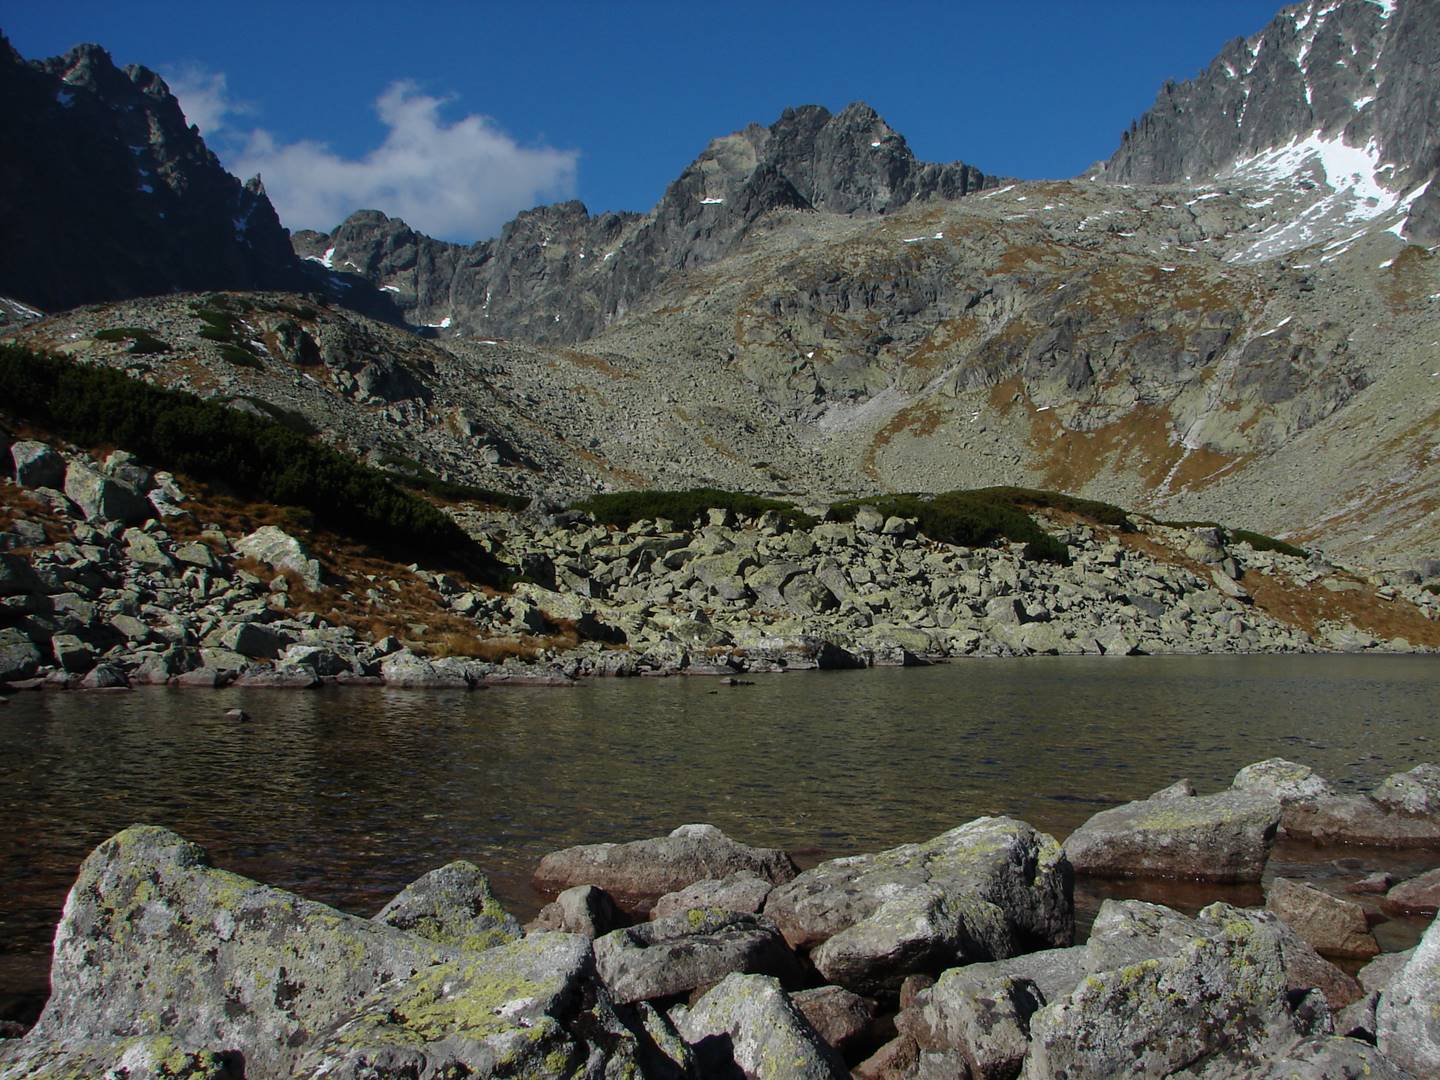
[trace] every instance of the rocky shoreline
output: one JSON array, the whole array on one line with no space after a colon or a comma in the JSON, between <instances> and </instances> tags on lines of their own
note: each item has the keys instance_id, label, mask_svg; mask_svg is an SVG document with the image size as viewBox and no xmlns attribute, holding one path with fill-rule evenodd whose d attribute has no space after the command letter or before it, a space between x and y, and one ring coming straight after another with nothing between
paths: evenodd
<instances>
[{"instance_id":1,"label":"rocky shoreline","mask_svg":"<svg viewBox=\"0 0 1440 1080\"><path fill-rule=\"evenodd\" d=\"M161 827L133 826L100 845L83 864L56 933L50 1002L30 1033L0 1043L0 1077L228 1077L661 1077L1062 1078L1103 1077L1427 1077L1440 1070L1440 1025L1432 1013L1440 978L1440 923L1432 924L1412 951L1380 955L1370 926L1392 914L1433 916L1440 901L1440 869L1401 883L1378 871L1347 884L1344 897L1279 877L1269 880L1263 910L1213 903L1193 915L1137 900L1105 900L1084 943L1077 945L1073 887L1077 876L1259 881L1276 835L1346 844L1383 864L1383 847L1440 849L1440 768L1427 764L1390 776L1366 795L1342 795L1306 766L1274 758L1242 769L1229 790L1198 796L1188 781L1093 817L1062 844L1015 818L978 818L924 842L831 860L801 872L787 852L750 846L698 823L649 840L568 847L541 860L534 884L555 899L525 928L504 910L479 867L456 861L415 881L367 920L214 868L203 850Z\"/></svg>"},{"instance_id":2,"label":"rocky shoreline","mask_svg":"<svg viewBox=\"0 0 1440 1080\"><path fill-rule=\"evenodd\" d=\"M411 565L384 564L337 570L335 552L317 551L275 523L244 530L203 521L208 508L187 496L175 479L117 450L102 461L21 439L10 446L15 481L5 481L7 515L0 544L0 686L110 689L136 685L306 687L335 684L460 688L517 683L568 684L581 677L671 674L713 675L915 664L965 657L1346 651L1414 652L1440 645L1440 599L1433 591L1432 566L1375 574L1237 542L1219 527L1172 527L1140 520L1126 530L1059 513L1037 516L1069 550L1070 565L1027 561L1021 544L968 548L930 541L909 521L862 507L853 519L797 528L773 511L748 520L720 508L691 526L659 519L615 529L573 512L459 513L480 544L524 575L507 593Z\"/></svg>"}]
</instances>

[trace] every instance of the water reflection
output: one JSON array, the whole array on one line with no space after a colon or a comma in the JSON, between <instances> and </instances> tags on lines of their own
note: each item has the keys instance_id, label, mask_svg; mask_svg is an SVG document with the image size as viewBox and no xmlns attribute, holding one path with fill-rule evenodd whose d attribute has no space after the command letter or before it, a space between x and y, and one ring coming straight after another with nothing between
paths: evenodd
<instances>
[{"instance_id":1,"label":"water reflection","mask_svg":"<svg viewBox=\"0 0 1440 1080\"><path fill-rule=\"evenodd\" d=\"M509 688L478 693L357 690L315 692L155 690L113 694L32 694L13 697L0 711L0 995L42 987L50 936L77 864L97 842L134 821L163 824L208 847L217 863L357 913L370 914L406 882L451 858L468 858L490 871L503 897L523 916L536 908L527 878L542 853L571 843L655 835L687 821L710 821L746 841L806 851L806 861L928 837L983 813L1009 813L1062 836L1097 810L1190 776L1203 791L1224 785L1241 765L1276 754L1311 763L1340 785L1357 786L1436 755L1431 740L1440 735L1440 665L1427 658L1325 657L1111 659L1065 658L957 663L937 668L759 677L752 686L728 687L703 679L609 681L573 689ZM240 706L255 719L239 724L223 716Z\"/></svg>"}]
</instances>

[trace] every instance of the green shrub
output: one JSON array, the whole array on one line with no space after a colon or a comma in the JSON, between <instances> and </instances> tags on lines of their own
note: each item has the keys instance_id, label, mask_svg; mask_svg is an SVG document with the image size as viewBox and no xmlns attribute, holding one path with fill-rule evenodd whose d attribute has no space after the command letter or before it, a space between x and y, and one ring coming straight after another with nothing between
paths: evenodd
<instances>
[{"instance_id":1,"label":"green shrub","mask_svg":"<svg viewBox=\"0 0 1440 1080\"><path fill-rule=\"evenodd\" d=\"M148 329L137 327L119 327L106 329L96 332L95 339L110 342L130 341L126 353L140 355L165 353L170 351L170 346L162 340L156 337Z\"/></svg>"},{"instance_id":2,"label":"green shrub","mask_svg":"<svg viewBox=\"0 0 1440 1080\"><path fill-rule=\"evenodd\" d=\"M0 344L0 401L14 415L82 445L123 447L156 467L176 471L254 499L305 510L318 524L404 561L424 560L491 577L496 570L493 560L439 509L393 483L385 474L282 425L182 392L153 386L108 368L84 366L12 345Z\"/></svg>"},{"instance_id":3,"label":"green shrub","mask_svg":"<svg viewBox=\"0 0 1440 1080\"><path fill-rule=\"evenodd\" d=\"M258 358L251 351L244 347L228 343L220 343L217 348L223 359L236 366L258 370L262 370L263 366Z\"/></svg>"},{"instance_id":4,"label":"green shrub","mask_svg":"<svg viewBox=\"0 0 1440 1080\"><path fill-rule=\"evenodd\" d=\"M969 494L991 501L996 501L1019 507L1053 509L1073 513L1090 521L1119 528L1123 531L1134 531L1134 526L1125 510L1115 505L1058 492L1007 486L998 486L972 490Z\"/></svg>"},{"instance_id":5,"label":"green shrub","mask_svg":"<svg viewBox=\"0 0 1440 1080\"><path fill-rule=\"evenodd\" d=\"M415 459L393 452L385 452L380 462L397 482L412 490L422 491L442 500L453 502L475 502L513 511L521 511L528 507L531 500L525 496L444 480L434 474Z\"/></svg>"},{"instance_id":6,"label":"green shrub","mask_svg":"<svg viewBox=\"0 0 1440 1080\"><path fill-rule=\"evenodd\" d=\"M1155 522L1163 527L1179 529L1212 528L1219 530L1223 543L1247 543L1256 551L1270 551L1301 559L1308 559L1311 554L1308 550L1273 537L1247 530L1227 527L1218 522L1212 521L1166 520Z\"/></svg>"},{"instance_id":7,"label":"green shrub","mask_svg":"<svg viewBox=\"0 0 1440 1080\"><path fill-rule=\"evenodd\" d=\"M860 507L868 504L883 515L916 519L921 532L932 540L967 547L989 546L1000 540L1025 544L1024 557L1030 560L1068 564L1070 560L1067 546L1042 530L1030 515L1019 509L1006 498L981 491L953 491L933 495L903 494L863 497L831 505L831 515L841 521L853 520Z\"/></svg>"},{"instance_id":8,"label":"green shrub","mask_svg":"<svg viewBox=\"0 0 1440 1080\"><path fill-rule=\"evenodd\" d=\"M667 518L679 524L693 524L710 508L727 509L739 515L753 517L774 510L793 525L808 528L816 522L814 518L800 511L791 503L742 493L710 488L699 488L681 491L633 491L599 494L574 504L572 508L589 514L599 523L625 528L643 519Z\"/></svg>"}]
</instances>

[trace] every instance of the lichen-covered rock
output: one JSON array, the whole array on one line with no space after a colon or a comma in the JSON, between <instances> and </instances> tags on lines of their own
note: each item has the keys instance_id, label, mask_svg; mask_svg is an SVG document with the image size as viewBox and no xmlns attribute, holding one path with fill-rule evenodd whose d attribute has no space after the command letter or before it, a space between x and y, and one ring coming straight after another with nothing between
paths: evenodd
<instances>
[{"instance_id":1,"label":"lichen-covered rock","mask_svg":"<svg viewBox=\"0 0 1440 1080\"><path fill-rule=\"evenodd\" d=\"M1419 1080L1387 1058L1374 1046L1358 1039L1337 1035L1312 1036L1301 1040L1283 1054L1263 1063L1259 1068L1247 1065L1244 1072L1236 1074L1237 1080L1242 1077L1246 1080ZM1216 1071L1201 1072L1199 1080L1220 1079Z\"/></svg>"},{"instance_id":2,"label":"lichen-covered rock","mask_svg":"<svg viewBox=\"0 0 1440 1080\"><path fill-rule=\"evenodd\" d=\"M1440 766L1428 763L1423 763L1408 771L1392 774L1374 788L1370 794L1373 801L1389 812L1418 816L1440 816Z\"/></svg>"},{"instance_id":3,"label":"lichen-covered rock","mask_svg":"<svg viewBox=\"0 0 1440 1080\"><path fill-rule=\"evenodd\" d=\"M1414 952L1412 948L1399 952L1381 954L1362 967L1357 974L1357 978L1366 992L1381 992L1387 987L1390 981L1409 961Z\"/></svg>"},{"instance_id":4,"label":"lichen-covered rock","mask_svg":"<svg viewBox=\"0 0 1440 1080\"><path fill-rule=\"evenodd\" d=\"M1440 919L1431 924L1408 961L1391 979L1382 994L1377 1013L1377 1045L1392 1061L1420 1077L1440 1075Z\"/></svg>"},{"instance_id":5,"label":"lichen-covered rock","mask_svg":"<svg viewBox=\"0 0 1440 1080\"><path fill-rule=\"evenodd\" d=\"M1284 825L1287 835L1321 844L1347 844L1394 848L1429 847L1440 844L1440 815L1430 816L1405 813L1383 806L1368 796L1338 796L1290 804L1285 808Z\"/></svg>"},{"instance_id":6,"label":"lichen-covered rock","mask_svg":"<svg viewBox=\"0 0 1440 1080\"><path fill-rule=\"evenodd\" d=\"M135 825L104 842L84 861L56 932L49 1002L25 1044L68 1043L100 1037L168 1036L188 1051L220 1048L243 1053L247 1076L291 1075L299 1046L386 981L410 975L454 954L419 938L211 867L204 850L165 829Z\"/></svg>"},{"instance_id":7,"label":"lichen-covered rock","mask_svg":"<svg viewBox=\"0 0 1440 1080\"><path fill-rule=\"evenodd\" d=\"M46 443L29 440L19 440L11 445L10 454L13 464L13 474L17 483L23 487L59 489L63 485L66 468L65 460Z\"/></svg>"},{"instance_id":8,"label":"lichen-covered rock","mask_svg":"<svg viewBox=\"0 0 1440 1080\"><path fill-rule=\"evenodd\" d=\"M692 1009L677 1012L676 1028L693 1051L701 1076L742 1076L750 1080L844 1080L849 1075L840 1059L808 1023L774 978L760 975L732 974L703 996Z\"/></svg>"},{"instance_id":9,"label":"lichen-covered rock","mask_svg":"<svg viewBox=\"0 0 1440 1080\"><path fill-rule=\"evenodd\" d=\"M1153 959L1086 977L1068 997L1040 1009L1030 1018L1031 1048L1022 1073L1029 1080L1165 1076L1217 1054L1229 1052L1258 1036L1286 1009L1286 982L1278 939L1251 920L1223 918L1223 905L1208 910L1218 922L1217 933L1191 941L1170 959Z\"/></svg>"},{"instance_id":10,"label":"lichen-covered rock","mask_svg":"<svg viewBox=\"0 0 1440 1080\"><path fill-rule=\"evenodd\" d=\"M1036 948L1067 945L1074 939L1072 880L1069 866L1057 842L1022 822L1007 818L981 818L920 844L905 845L876 854L847 857L823 863L770 893L765 908L794 947L812 947L811 960L826 980L861 993L895 993L906 976L920 971L935 974L956 964L1007 957Z\"/></svg>"},{"instance_id":11,"label":"lichen-covered rock","mask_svg":"<svg viewBox=\"0 0 1440 1080\"><path fill-rule=\"evenodd\" d=\"M122 1078L126 1080L244 1080L246 1073L241 1055L231 1052L184 1049L166 1035L146 1035L112 1039L68 1040L63 1043L31 1041L0 1042L0 1080L79 1080L83 1078Z\"/></svg>"},{"instance_id":12,"label":"lichen-covered rock","mask_svg":"<svg viewBox=\"0 0 1440 1080\"><path fill-rule=\"evenodd\" d=\"M443 945L452 946L466 952L481 951L517 940L523 935L518 921L504 910L492 891L488 877L473 864L463 860L453 862L428 873L406 887L374 916L374 920Z\"/></svg>"},{"instance_id":13,"label":"lichen-covered rock","mask_svg":"<svg viewBox=\"0 0 1440 1080\"><path fill-rule=\"evenodd\" d=\"M530 927L534 929L556 930L577 934L593 940L624 926L630 922L619 910L613 899L602 889L587 884L563 890L553 902L543 907Z\"/></svg>"},{"instance_id":14,"label":"lichen-covered rock","mask_svg":"<svg viewBox=\"0 0 1440 1080\"><path fill-rule=\"evenodd\" d=\"M1077 873L1106 877L1161 877L1219 881L1259 881L1280 821L1281 805L1268 796L1233 790L1207 796L1156 799L1133 802L1096 814L1067 838L1064 849Z\"/></svg>"},{"instance_id":15,"label":"lichen-covered rock","mask_svg":"<svg viewBox=\"0 0 1440 1080\"><path fill-rule=\"evenodd\" d=\"M922 1051L956 1051L962 1056L974 1080L1012 1080L1018 1074L1029 1048L1029 1018L1045 1003L1033 983L1004 976L981 981L964 978L964 968L949 972L933 987L920 993L912 1006L896 1016L897 1030L912 1037Z\"/></svg>"},{"instance_id":16,"label":"lichen-covered rock","mask_svg":"<svg viewBox=\"0 0 1440 1080\"><path fill-rule=\"evenodd\" d=\"M701 881L659 898L651 911L651 918L659 918L682 913L697 908L719 908L736 912L758 913L762 910L766 899L775 886L773 882L749 870L740 870L723 878Z\"/></svg>"},{"instance_id":17,"label":"lichen-covered rock","mask_svg":"<svg viewBox=\"0 0 1440 1080\"><path fill-rule=\"evenodd\" d=\"M866 1034L874 1018L871 1004L869 1000L837 986L824 986L792 994L791 999L809 1023L826 1043L838 1050L842 1051Z\"/></svg>"},{"instance_id":18,"label":"lichen-covered rock","mask_svg":"<svg viewBox=\"0 0 1440 1080\"><path fill-rule=\"evenodd\" d=\"M1308 766L1276 757L1246 766L1237 773L1232 784L1234 789L1267 796L1284 805L1293 802L1334 796L1336 792L1331 785Z\"/></svg>"},{"instance_id":19,"label":"lichen-covered rock","mask_svg":"<svg viewBox=\"0 0 1440 1080\"><path fill-rule=\"evenodd\" d=\"M1421 914L1433 917L1440 909L1440 868L1436 868L1396 884L1385 895L1384 906L1387 911L1406 914Z\"/></svg>"},{"instance_id":20,"label":"lichen-covered rock","mask_svg":"<svg viewBox=\"0 0 1440 1080\"><path fill-rule=\"evenodd\" d=\"M693 909L688 912L613 931L593 942L598 973L615 1001L622 1004L673 996L716 983L733 972L772 975L791 988L801 985L802 974L797 961L773 923L763 917L715 909Z\"/></svg>"},{"instance_id":21,"label":"lichen-covered rock","mask_svg":"<svg viewBox=\"0 0 1440 1080\"><path fill-rule=\"evenodd\" d=\"M471 684L462 674L441 669L429 660L416 655L406 648L387 656L381 661L380 674L387 685L399 688L451 689L468 689Z\"/></svg>"},{"instance_id":22,"label":"lichen-covered rock","mask_svg":"<svg viewBox=\"0 0 1440 1080\"><path fill-rule=\"evenodd\" d=\"M153 509L146 499L129 486L76 462L71 462L65 471L64 494L76 504L87 519L116 521L128 524L139 524L153 516Z\"/></svg>"},{"instance_id":23,"label":"lichen-covered rock","mask_svg":"<svg viewBox=\"0 0 1440 1080\"><path fill-rule=\"evenodd\" d=\"M374 1080L461 1077L567 1077L582 1074L596 1050L569 1029L584 1007L585 985L592 969L588 941L572 935L544 933L482 952L448 960L385 985L348 1015L324 1026L292 1074L310 1079L364 1077Z\"/></svg>"},{"instance_id":24,"label":"lichen-covered rock","mask_svg":"<svg viewBox=\"0 0 1440 1080\"><path fill-rule=\"evenodd\" d=\"M1333 896L1308 884L1277 877L1270 882L1266 896L1266 907L1275 913L1321 954L1340 957L1365 959L1378 955L1380 948L1369 927L1364 910L1357 903Z\"/></svg>"},{"instance_id":25,"label":"lichen-covered rock","mask_svg":"<svg viewBox=\"0 0 1440 1080\"><path fill-rule=\"evenodd\" d=\"M39 670L43 657L38 647L29 640L21 630L14 628L0 628L0 682L15 681L32 677Z\"/></svg>"},{"instance_id":26,"label":"lichen-covered rock","mask_svg":"<svg viewBox=\"0 0 1440 1080\"><path fill-rule=\"evenodd\" d=\"M738 870L749 870L774 883L787 882L796 876L797 869L787 853L777 849L751 847L732 839L710 824L683 825L664 837L624 843L605 843L572 847L544 856L534 876L534 886L543 893L557 893L578 884L592 884L606 890L623 908L644 915L661 896L703 880L723 877Z\"/></svg>"}]
</instances>

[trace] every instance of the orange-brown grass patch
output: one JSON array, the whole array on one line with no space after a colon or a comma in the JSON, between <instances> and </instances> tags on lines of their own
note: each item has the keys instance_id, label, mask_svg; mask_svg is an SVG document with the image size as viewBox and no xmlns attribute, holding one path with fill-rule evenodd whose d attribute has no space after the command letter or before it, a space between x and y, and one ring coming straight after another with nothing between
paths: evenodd
<instances>
[{"instance_id":1,"label":"orange-brown grass patch","mask_svg":"<svg viewBox=\"0 0 1440 1080\"><path fill-rule=\"evenodd\" d=\"M628 372L623 370L604 358L585 353L577 350L566 349L559 351L558 355L575 365L597 371L612 379L626 379L634 377Z\"/></svg>"},{"instance_id":2,"label":"orange-brown grass patch","mask_svg":"<svg viewBox=\"0 0 1440 1080\"><path fill-rule=\"evenodd\" d=\"M619 479L631 488L643 488L647 486L649 480L638 472L613 464L598 454L586 448L578 447L571 447L576 456L611 476Z\"/></svg>"},{"instance_id":3,"label":"orange-brown grass patch","mask_svg":"<svg viewBox=\"0 0 1440 1080\"><path fill-rule=\"evenodd\" d=\"M901 409L874 436L865 453L862 467L871 479L878 479L876 459L880 452L902 433L907 433L917 438L924 438L934 434L950 415L936 403L921 401Z\"/></svg>"},{"instance_id":4,"label":"orange-brown grass patch","mask_svg":"<svg viewBox=\"0 0 1440 1080\"><path fill-rule=\"evenodd\" d=\"M974 315L967 314L958 318L944 320L937 324L923 340L910 352L903 357L901 362L910 367L925 370L933 370L942 365L950 352L963 343L978 337L981 325Z\"/></svg>"},{"instance_id":5,"label":"orange-brown grass patch","mask_svg":"<svg viewBox=\"0 0 1440 1080\"><path fill-rule=\"evenodd\" d=\"M1423 246L1412 244L1404 248L1396 257L1377 282L1378 288L1392 313L1399 314L1411 310L1437 289L1434 258Z\"/></svg>"},{"instance_id":6,"label":"orange-brown grass patch","mask_svg":"<svg viewBox=\"0 0 1440 1080\"><path fill-rule=\"evenodd\" d=\"M47 543L54 544L70 540L72 535L69 520L56 511L46 500L32 492L13 483L0 483L0 530L8 530L18 521L26 520L39 524L45 531ZM22 547L14 550L19 554L27 554L32 548Z\"/></svg>"}]
</instances>

